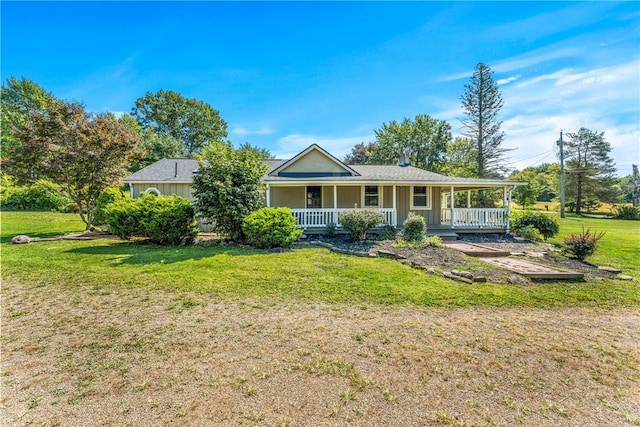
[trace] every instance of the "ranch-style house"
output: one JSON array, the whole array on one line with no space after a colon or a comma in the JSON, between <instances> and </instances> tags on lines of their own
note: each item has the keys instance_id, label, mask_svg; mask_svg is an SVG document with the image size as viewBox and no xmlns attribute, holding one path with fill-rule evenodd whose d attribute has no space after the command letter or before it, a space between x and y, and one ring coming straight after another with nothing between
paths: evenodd
<instances>
[{"instance_id":1,"label":"ranch-style house","mask_svg":"<svg viewBox=\"0 0 640 427\"><path fill-rule=\"evenodd\" d=\"M332 223L340 227L338 214L343 211L364 207L378 209L383 213L388 224L399 227L411 212L424 217L430 233L443 235L468 232L508 232L511 200L511 192L515 187L527 183L507 180L457 178L426 171L406 164L390 165L346 165L319 146L313 144L289 160L265 159L268 169L262 179L265 185L265 206L276 207L289 207L297 219L299 225L309 232L321 231ZM197 159L162 159L127 177L124 182L129 184L131 196L135 198L143 192L158 194L176 194L192 200L192 179L199 166ZM470 191L479 189L492 190L500 189L502 193L502 206L494 208L470 208ZM464 191L467 195L467 208L454 207L452 195Z\"/></svg>"}]
</instances>

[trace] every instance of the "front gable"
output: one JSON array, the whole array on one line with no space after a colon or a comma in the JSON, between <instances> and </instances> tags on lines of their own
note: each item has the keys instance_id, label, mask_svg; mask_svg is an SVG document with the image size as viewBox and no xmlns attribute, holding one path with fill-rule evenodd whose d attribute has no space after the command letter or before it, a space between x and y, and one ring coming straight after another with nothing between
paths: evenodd
<instances>
[{"instance_id":1,"label":"front gable","mask_svg":"<svg viewBox=\"0 0 640 427\"><path fill-rule=\"evenodd\" d=\"M299 178L328 177L340 177L359 176L360 174L334 157L317 145L313 144L305 150L272 171L268 175L274 177Z\"/></svg>"}]
</instances>

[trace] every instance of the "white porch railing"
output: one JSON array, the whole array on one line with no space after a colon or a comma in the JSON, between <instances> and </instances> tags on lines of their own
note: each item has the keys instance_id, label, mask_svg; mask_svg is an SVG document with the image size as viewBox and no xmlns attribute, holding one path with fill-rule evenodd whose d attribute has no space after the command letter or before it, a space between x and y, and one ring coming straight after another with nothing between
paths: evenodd
<instances>
[{"instance_id":1,"label":"white porch railing","mask_svg":"<svg viewBox=\"0 0 640 427\"><path fill-rule=\"evenodd\" d=\"M340 208L336 209L330 208L319 208L315 209L292 209L292 213L296 217L298 225L304 228L317 227L325 227L329 224L334 223L337 227L341 226L339 222L339 213L341 212L354 210L349 208ZM396 210L392 208L377 208L377 210L384 214L385 219L384 222L396 226Z\"/></svg>"},{"instance_id":2,"label":"white porch railing","mask_svg":"<svg viewBox=\"0 0 640 427\"><path fill-rule=\"evenodd\" d=\"M453 225L454 228L505 228L508 220L507 208L454 208ZM444 225L451 225L451 209L443 208L441 211L441 223Z\"/></svg>"}]
</instances>

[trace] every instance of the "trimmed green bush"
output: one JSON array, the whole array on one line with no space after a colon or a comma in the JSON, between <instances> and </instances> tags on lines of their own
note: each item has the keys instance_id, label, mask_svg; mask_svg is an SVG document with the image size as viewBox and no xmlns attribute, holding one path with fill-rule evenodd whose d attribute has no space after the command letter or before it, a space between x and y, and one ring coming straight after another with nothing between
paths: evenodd
<instances>
[{"instance_id":1,"label":"trimmed green bush","mask_svg":"<svg viewBox=\"0 0 640 427\"><path fill-rule=\"evenodd\" d=\"M526 211L525 213L521 214L512 215L512 220L511 228L516 231L531 226L535 227L535 228L545 241L559 233L559 226L555 219L549 215L541 212Z\"/></svg>"},{"instance_id":2,"label":"trimmed green bush","mask_svg":"<svg viewBox=\"0 0 640 427\"><path fill-rule=\"evenodd\" d=\"M407 241L414 242L418 242L422 241L425 237L426 231L426 225L423 217L415 214L411 212L408 216L403 223L402 238Z\"/></svg>"},{"instance_id":3,"label":"trimmed green bush","mask_svg":"<svg viewBox=\"0 0 640 427\"><path fill-rule=\"evenodd\" d=\"M614 206L613 209L614 216L616 219L633 220L640 220L640 208L631 206Z\"/></svg>"},{"instance_id":4,"label":"trimmed green bush","mask_svg":"<svg viewBox=\"0 0 640 427\"><path fill-rule=\"evenodd\" d=\"M368 232L373 228L383 223L385 219L384 214L377 210L368 208L360 209L355 208L349 211L344 211L339 214L339 220L344 229L350 234L355 242L360 242L365 240Z\"/></svg>"},{"instance_id":5,"label":"trimmed green bush","mask_svg":"<svg viewBox=\"0 0 640 427\"><path fill-rule=\"evenodd\" d=\"M161 245L176 245L189 244L193 242L198 233L195 211L188 199L176 195L166 196L156 196L143 193L139 199L130 199L126 198L109 203L104 210L104 217L111 231L123 239L128 239L135 236L149 238L151 242Z\"/></svg>"},{"instance_id":6,"label":"trimmed green bush","mask_svg":"<svg viewBox=\"0 0 640 427\"><path fill-rule=\"evenodd\" d=\"M68 196L64 194L60 186L50 181L44 180L39 180L30 185L22 186L8 185L2 189L0 201L3 210L53 211L63 211L65 207L71 200Z\"/></svg>"},{"instance_id":7,"label":"trimmed green bush","mask_svg":"<svg viewBox=\"0 0 640 427\"><path fill-rule=\"evenodd\" d=\"M518 228L514 230L516 235L533 242L541 241L540 235L537 230L533 225L526 225L528 226Z\"/></svg>"},{"instance_id":8,"label":"trimmed green bush","mask_svg":"<svg viewBox=\"0 0 640 427\"><path fill-rule=\"evenodd\" d=\"M106 224L106 220L104 215L104 211L107 205L116 201L118 201L129 197L129 195L124 193L121 189L113 187L108 187L101 193L96 202L96 206L94 211L93 224L96 225L102 225Z\"/></svg>"},{"instance_id":9,"label":"trimmed green bush","mask_svg":"<svg viewBox=\"0 0 640 427\"><path fill-rule=\"evenodd\" d=\"M581 234L577 234L573 233L566 237L563 242L563 248L564 252L569 254L580 260L584 260L586 257L595 253L597 243L607 232L591 232L590 227L585 230L583 225Z\"/></svg>"},{"instance_id":10,"label":"trimmed green bush","mask_svg":"<svg viewBox=\"0 0 640 427\"><path fill-rule=\"evenodd\" d=\"M250 246L260 248L289 247L300 238L303 232L296 224L296 219L293 215L291 209L284 207L276 208L267 207L256 210L243 219L242 229Z\"/></svg>"}]
</instances>

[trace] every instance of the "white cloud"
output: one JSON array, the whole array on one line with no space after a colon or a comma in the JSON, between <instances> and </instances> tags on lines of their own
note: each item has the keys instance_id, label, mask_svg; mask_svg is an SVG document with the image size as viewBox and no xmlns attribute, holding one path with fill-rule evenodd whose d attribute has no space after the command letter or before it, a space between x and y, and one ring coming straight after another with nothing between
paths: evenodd
<instances>
[{"instance_id":1,"label":"white cloud","mask_svg":"<svg viewBox=\"0 0 640 427\"><path fill-rule=\"evenodd\" d=\"M323 148L338 159L343 159L357 143L372 141L374 138L374 134L351 137L329 137L312 135L296 134L291 134L277 139L278 149L274 150L274 154L279 158L291 158L311 145L316 144Z\"/></svg>"},{"instance_id":2,"label":"white cloud","mask_svg":"<svg viewBox=\"0 0 640 427\"><path fill-rule=\"evenodd\" d=\"M239 136L256 135L269 135L274 133L274 131L271 127L267 126L261 126L257 128L252 129L239 125L235 125L230 131L231 133Z\"/></svg>"},{"instance_id":3,"label":"white cloud","mask_svg":"<svg viewBox=\"0 0 640 427\"><path fill-rule=\"evenodd\" d=\"M497 85L504 85L512 82L517 80L522 76L518 75L516 76L510 76L510 77L497 80Z\"/></svg>"}]
</instances>

